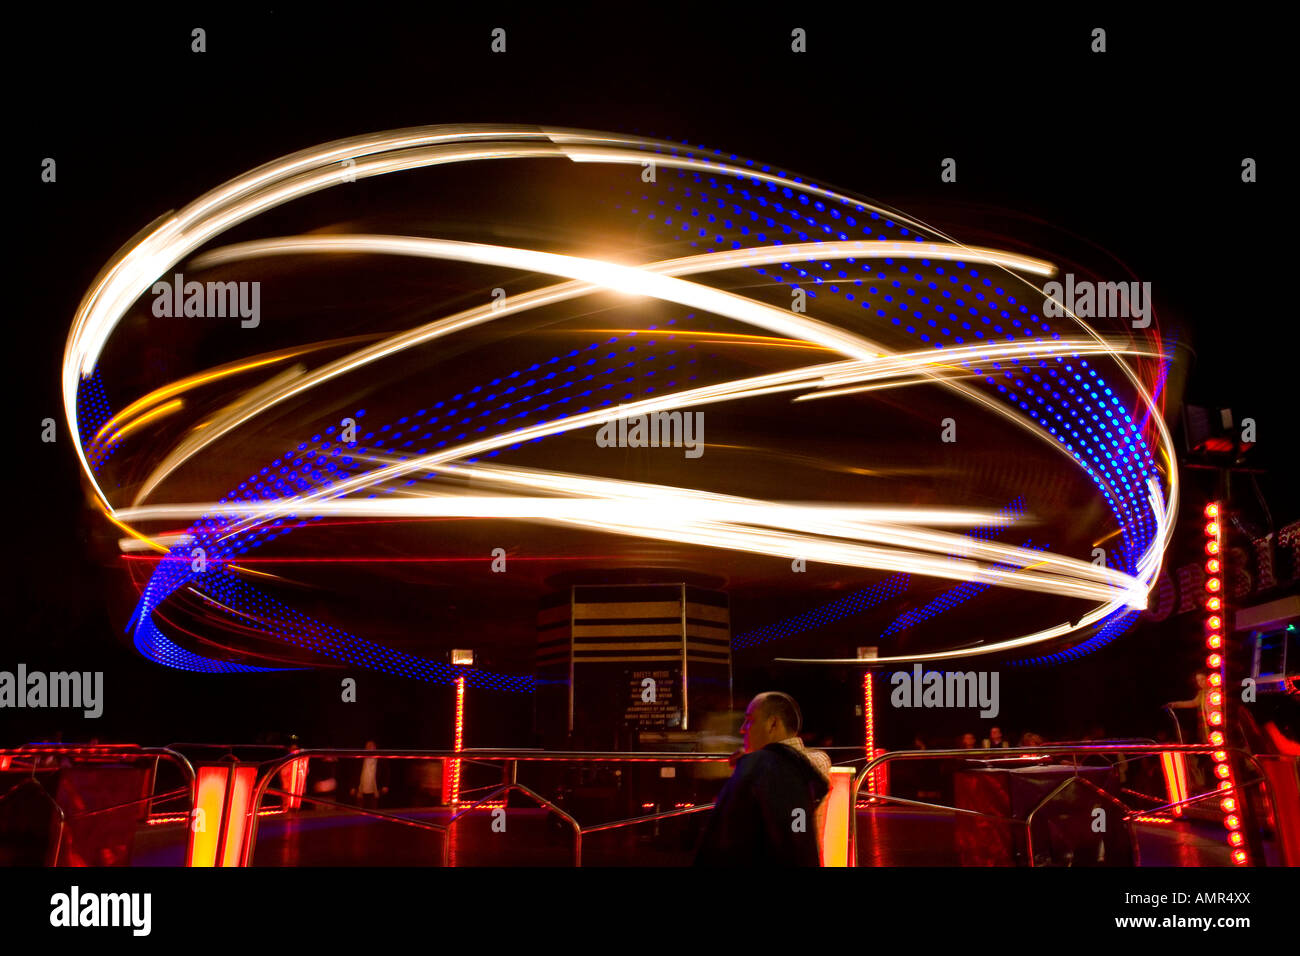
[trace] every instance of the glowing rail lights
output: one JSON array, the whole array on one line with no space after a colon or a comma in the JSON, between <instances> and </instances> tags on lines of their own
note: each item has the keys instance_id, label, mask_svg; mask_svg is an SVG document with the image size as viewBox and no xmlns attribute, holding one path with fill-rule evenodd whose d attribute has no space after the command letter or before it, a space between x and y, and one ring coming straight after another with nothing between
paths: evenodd
<instances>
[{"instance_id":1,"label":"glowing rail lights","mask_svg":"<svg viewBox=\"0 0 1300 956\"><path fill-rule=\"evenodd\" d=\"M1221 746L1225 735L1218 728L1225 726L1225 702L1222 690L1226 677L1226 660L1220 652L1224 645L1223 603L1219 595L1222 584L1222 566L1221 560L1212 556L1206 561L1207 578L1204 586L1209 594L1206 600L1206 646L1211 652L1205 661L1212 672L1207 676L1204 705L1207 724L1214 729L1209 736L1211 745ZM1221 802L1233 864L1248 865L1250 856L1244 846L1241 817L1236 813L1237 801L1230 795L1236 792L1236 784L1229 753L1225 749L1212 752L1213 772L1226 798ZM1207 554L1218 555L1223 551L1222 526L1220 520L1222 510L1218 502L1205 505L1204 514L1210 520L1205 527Z\"/></svg>"},{"instance_id":2,"label":"glowing rail lights","mask_svg":"<svg viewBox=\"0 0 1300 956\"><path fill-rule=\"evenodd\" d=\"M126 548L162 550L131 624L138 649L171 666L220 671L256 669L184 651L164 636L154 620L156 608L173 593L193 593L252 627L265 620L279 638L323 654L426 679L456 681L459 708L466 683L528 690L531 681L476 671L469 675L368 644L257 595L243 580L242 553L319 518L525 520L675 544L894 573L902 587L910 575L1042 593L1089 605L1059 624L971 649L891 660L933 659L1017 650L1095 627L1116 628L1145 606L1170 537L1179 494L1172 443L1158 406L1130 363L1153 353L1128 339L1108 338L1071 315L1066 333L1030 329L1028 307L1009 294L997 330L901 350L879 340L901 334L861 297L861 318L834 322L817 297L879 281L886 263L973 283L976 265L1032 301L1056 267L1042 259L992 248L964 246L919 221L742 160L695 156L667 141L570 129L481 125L425 127L354 137L295 153L240 176L157 221L108 263L78 306L65 349L62 378L65 411L79 458L100 508L129 535ZM785 396L792 403L921 386L939 389L1045 444L1083 472L1103 495L1127 542L1123 567L962 535L959 530L998 523L995 515L978 510L769 501L684 487L484 462L531 442L556 439L624 417ZM303 396L397 355L585 297L611 294L680 306L747 326L752 333L685 330L694 340L813 357L817 362L703 384L685 376L616 403L592 386L580 395L534 401L537 414L503 413L493 429L464 427L409 453L365 436L345 443L331 426L218 501L156 502L168 480L205 452ZM523 160L642 166L646 161L717 187L716 207L790 241L740 229L726 249L719 225L716 249L635 264L592 256L419 236L312 233L213 246L225 232L281 205L356 179L442 165ZM196 271L278 256L345 256L405 257L543 277L542 286L393 333L319 343L238 360L158 388L111 416L96 391L84 388L109 340L138 299L179 262ZM96 473L108 453L138 443L161 422L173 425L191 405L190 394L259 370L275 373L197 424L155 460L129 503L115 501ZM706 279L737 270L808 280L809 313L706 284ZM1134 400L1132 415L1096 371L1102 360L1118 370ZM331 345L356 346L312 369L287 361ZM150 535L136 526L179 519L195 522L183 532ZM1014 392L991 374L1006 367L1040 383L1010 379ZM209 565L191 570L188 547L203 545ZM761 191L792 200L788 211ZM835 279L807 278L814 265Z\"/></svg>"}]
</instances>

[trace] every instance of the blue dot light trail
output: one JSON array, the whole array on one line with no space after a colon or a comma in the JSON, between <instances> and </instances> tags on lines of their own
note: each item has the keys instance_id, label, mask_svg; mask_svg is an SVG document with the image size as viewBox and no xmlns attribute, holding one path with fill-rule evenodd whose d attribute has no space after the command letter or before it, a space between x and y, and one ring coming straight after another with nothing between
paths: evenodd
<instances>
[{"instance_id":1,"label":"blue dot light trail","mask_svg":"<svg viewBox=\"0 0 1300 956\"><path fill-rule=\"evenodd\" d=\"M268 163L171 213L114 256L87 292L72 323L61 371L65 411L93 500L127 534L122 549L160 555L128 626L139 652L167 666L215 673L271 669L181 647L159 625L163 604L185 593L236 625L332 660L423 680L528 692L533 676L456 668L346 632L261 591L241 557L326 520L527 522L680 549L708 567L726 553L814 563L883 576L837 602L736 636L738 649L806 631L889 601L919 579L957 584L913 615L883 622L887 637L988 591L1026 591L1061 599L1059 618L970 647L879 660L932 660L1055 649L1027 663L1083 654L1123 633L1146 603L1170 538L1179 496L1173 446L1141 368L1162 356L1146 341L1093 328L1076 316L1045 322L1041 287L1057 270L1048 259L964 243L899 212L733 155L643 137L542 127L446 126L391 131L332 142ZM770 498L734 489L603 473L569 450L604 424L626 417L699 409L718 414L774 401L809 416L907 389L934 392L1048 451L1061 468L1081 474L1102 506L1093 513L1097 534L1118 536L1112 567L1026 540L1016 547L997 537L1034 517L1026 508L873 500L870 484L849 500L807 500L798 488ZM112 414L102 359L143 296L177 267L193 273L282 261L390 261L469 269L535 284L506 296L436 305L415 324L247 357L154 389ZM567 172L624 168L629 187L592 198L614 234L631 222L639 247L592 235L539 248L502 243L502 230L484 230L481 240L330 230L218 244L226 232L280 207L353 181L463 164L497 166L518 161L561 163ZM473 385L413 392L395 416L354 405L303 424L297 443L267 453L264 465L215 500L176 498L177 477L309 401L400 362L504 329L525 329L509 351L487 357ZM554 309L592 310L612 298L626 315L651 306L676 311L668 318L631 328L591 328L577 347L545 348L547 326L526 324ZM110 460L147 449L147 468L127 493L101 479ZM213 384L235 390L235 399L208 408L199 399ZM553 451L546 465L520 456L540 443ZM755 360L712 359L714 346ZM794 454L773 438L769 456ZM637 174L649 164L660 174L648 183ZM519 342L532 342L529 360L519 359ZM247 387L248 375L273 375Z\"/></svg>"}]
</instances>

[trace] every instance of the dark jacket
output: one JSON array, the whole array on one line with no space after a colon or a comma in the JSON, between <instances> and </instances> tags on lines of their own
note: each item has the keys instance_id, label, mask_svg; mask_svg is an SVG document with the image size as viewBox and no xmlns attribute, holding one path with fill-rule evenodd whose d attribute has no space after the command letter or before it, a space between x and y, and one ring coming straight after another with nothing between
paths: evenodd
<instances>
[{"instance_id":1,"label":"dark jacket","mask_svg":"<svg viewBox=\"0 0 1300 956\"><path fill-rule=\"evenodd\" d=\"M741 758L711 811L694 862L700 866L820 866L815 819L816 810L829 789L826 781L807 759L783 744L773 743ZM804 810L802 832L795 831L796 810Z\"/></svg>"}]
</instances>

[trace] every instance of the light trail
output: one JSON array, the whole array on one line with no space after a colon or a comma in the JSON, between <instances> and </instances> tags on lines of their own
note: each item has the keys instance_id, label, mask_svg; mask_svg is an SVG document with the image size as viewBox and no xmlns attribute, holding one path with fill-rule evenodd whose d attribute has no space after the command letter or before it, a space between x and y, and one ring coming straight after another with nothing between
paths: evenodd
<instances>
[{"instance_id":1,"label":"light trail","mask_svg":"<svg viewBox=\"0 0 1300 956\"><path fill-rule=\"evenodd\" d=\"M448 125L354 137L290 155L231 181L154 224L110 261L81 302L69 333L62 374L65 410L78 457L101 508L115 524L149 548L167 549L125 523L219 515L244 519L222 530L223 541L282 516L450 517L551 522L697 546L987 583L1100 602L1095 608L1063 624L979 649L878 661L943 659L1022 647L1090 626L1120 607L1143 608L1171 534L1179 492L1171 438L1150 394L1124 358L1152 354L1123 341L1107 339L1070 314L1084 334L1054 341L1002 342L897 353L849 329L684 278L778 263L885 258L960 261L1036 277L1053 276L1056 268L1046 260L953 242L934 229L880 206L750 167L668 154L676 145L659 140L554 128ZM208 251L190 262L199 270L272 255L380 254L466 262L564 278L565 282L460 312L382 339L309 371L300 365L282 372L199 424L153 468L127 509L112 505L89 465L78 427L77 381L90 374L116 325L158 277L224 232L270 209L345 181L443 164L545 157L585 163L644 164L746 177L883 213L946 241L827 240L712 252L636 266L522 248L419 237L368 235L312 235L250 241ZM932 530L925 526L989 524L986 513L945 511L911 515L898 509L762 502L677 488L539 472L454 466L456 461L626 417L792 391L798 401L921 384L937 384L1030 433L1073 460L1083 461L1037 423L966 383L972 363L1073 357L1104 356L1124 371L1154 427L1166 469L1168 494L1152 479L1146 503L1158 531L1130 575L1073 559ZM392 355L489 322L598 292L648 297L720 315L772 334L716 333L722 342L827 350L848 359L699 387L536 425L375 468L316 492L259 503L145 505L163 481L195 456L279 404ZM109 419L91 441L111 443L179 408L181 392L322 347L318 344L214 368L148 394ZM432 468L563 497L471 496L422 490L394 500L347 498ZM1119 494L1100 471L1086 470L1114 496Z\"/></svg>"},{"instance_id":2,"label":"light trail","mask_svg":"<svg viewBox=\"0 0 1300 956\"><path fill-rule=\"evenodd\" d=\"M174 399L156 407L123 425L111 434L105 441L104 445L113 445L120 441L127 435L141 427L169 414L181 410L184 406L184 401L180 399Z\"/></svg>"}]
</instances>

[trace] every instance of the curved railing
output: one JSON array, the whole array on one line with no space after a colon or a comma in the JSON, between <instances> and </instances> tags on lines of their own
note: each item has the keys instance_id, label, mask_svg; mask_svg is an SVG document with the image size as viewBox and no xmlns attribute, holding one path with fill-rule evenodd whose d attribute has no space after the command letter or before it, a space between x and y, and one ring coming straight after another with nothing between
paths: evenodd
<instances>
[{"instance_id":1,"label":"curved railing","mask_svg":"<svg viewBox=\"0 0 1300 956\"><path fill-rule=\"evenodd\" d=\"M850 786L848 831L851 865L855 864L860 843L857 809L864 800L990 820L1024 829L1029 866L1034 866L1033 825L1038 814L1068 786L1082 786L1096 792L1097 798L1121 809L1129 832L1133 865L1142 865L1137 828L1142 818L1157 814L1180 815L1183 810L1213 797L1221 798L1259 786L1276 820L1300 814L1300 807L1281 807L1261 762L1286 760L1294 770L1296 757L1252 754L1242 750L1208 745L1162 744L1146 741L1110 741L1058 744L1010 749L892 751L870 758L861 757L847 763L862 764ZM257 779L244 816L243 839L237 858L242 866L252 863L267 796L296 797L306 803L440 834L442 865L450 865L451 828L467 816L518 793L556 816L572 834L572 864L582 866L584 837L695 814L712 809L713 804L692 805L584 826L563 806L518 781L519 763L692 764L728 762L729 756L718 753L549 751L516 749L439 750L307 749L286 752L280 747L263 747L282 751L269 760L257 762ZM464 791L466 800L451 807L451 817L444 822L424 820L336 801L319 794L294 794L273 786L283 769L296 761L310 758L462 761L468 764L501 765L501 782ZM1077 770L1043 797L1021 818L864 790L873 770L890 763L930 760L1017 759L1030 763L1055 758L1070 762ZM1078 768L1094 757L1118 762L1172 754L1205 755L1225 750L1260 773L1257 779L1239 780L1233 789L1217 789L1160 804L1161 798L1133 792L1155 805L1137 808L1079 775ZM155 768L148 796L114 805L69 813L44 787L40 789L58 813L58 828L51 862L57 862L66 831L79 818L187 796L190 816L197 802L195 769L187 758L173 747L147 748L130 745L31 745L0 751L5 764L31 770L33 775L0 795L0 805L21 787L34 783L42 761L62 755L74 760L154 760ZM186 785L162 794L153 791L158 781L157 764L164 759L180 767ZM250 748L244 745L212 745L232 761L234 751Z\"/></svg>"},{"instance_id":2,"label":"curved railing","mask_svg":"<svg viewBox=\"0 0 1300 956\"><path fill-rule=\"evenodd\" d=\"M153 748L119 744L91 745L59 744L30 744L19 747L0 749L0 756L6 769L31 770L30 775L7 789L0 797L0 806L25 787L35 786L57 813L58 826L47 865L57 865L62 850L65 833L79 820L142 805L152 808L156 802L185 797L189 809L195 805L195 771L188 759L182 754L168 747ZM58 764L51 765L46 761L63 757L74 758L95 758L116 761L153 761L154 767L150 777L150 793L143 797L103 807L68 811L38 780L37 773L58 769ZM179 768L185 780L185 785L164 793L158 793L153 789L159 780L158 765L161 760L172 762Z\"/></svg>"},{"instance_id":3,"label":"curved railing","mask_svg":"<svg viewBox=\"0 0 1300 956\"><path fill-rule=\"evenodd\" d=\"M351 813L441 833L442 838L442 863L448 866L450 849L448 833L460 818L513 792L521 793L556 815L573 831L573 866L581 866L583 836L695 813L713 808L710 804L651 814L584 827L561 807L517 781L517 763L715 763L729 761L729 755L667 752L619 752L547 751L516 749L476 749L440 751L359 749L305 749L292 752L259 768L261 778L251 798L242 861L244 867L251 864L256 844L261 808L267 794L290 795L270 786L281 770L297 759L307 758L417 760L438 759L502 763L504 782L468 807L457 809L445 824L422 821L305 795L301 799L315 804L347 809Z\"/></svg>"},{"instance_id":4,"label":"curved railing","mask_svg":"<svg viewBox=\"0 0 1300 956\"><path fill-rule=\"evenodd\" d=\"M857 807L860 799L917 807L988 819L1025 828L1028 866L1034 866L1032 825L1035 815L1068 786L1076 784L1094 789L1102 798L1125 808L1124 822L1130 831L1134 865L1140 865L1140 854L1136 831L1137 817L1184 807L1212 797L1227 797L1257 784L1269 800L1275 819L1280 809L1268 787L1258 756L1240 749L1215 745L1159 744L1134 741L1124 742L1061 744L1005 749L891 751L868 760L856 776L852 788L852 806ZM1057 757L1073 758L1077 770L1079 757L1115 755L1122 759L1165 754L1211 754L1222 751L1233 754L1253 765L1260 775L1258 779L1241 783L1230 789L1215 789L1177 802L1139 810L1134 809L1076 773L1053 789L1032 808L1026 817L1003 817L983 811L926 802L871 792L862 793L862 786L876 768L889 762L916 761L931 759L1027 759ZM859 844L857 812L850 815L851 839L855 854ZM1299 806L1288 812L1300 813Z\"/></svg>"}]
</instances>

